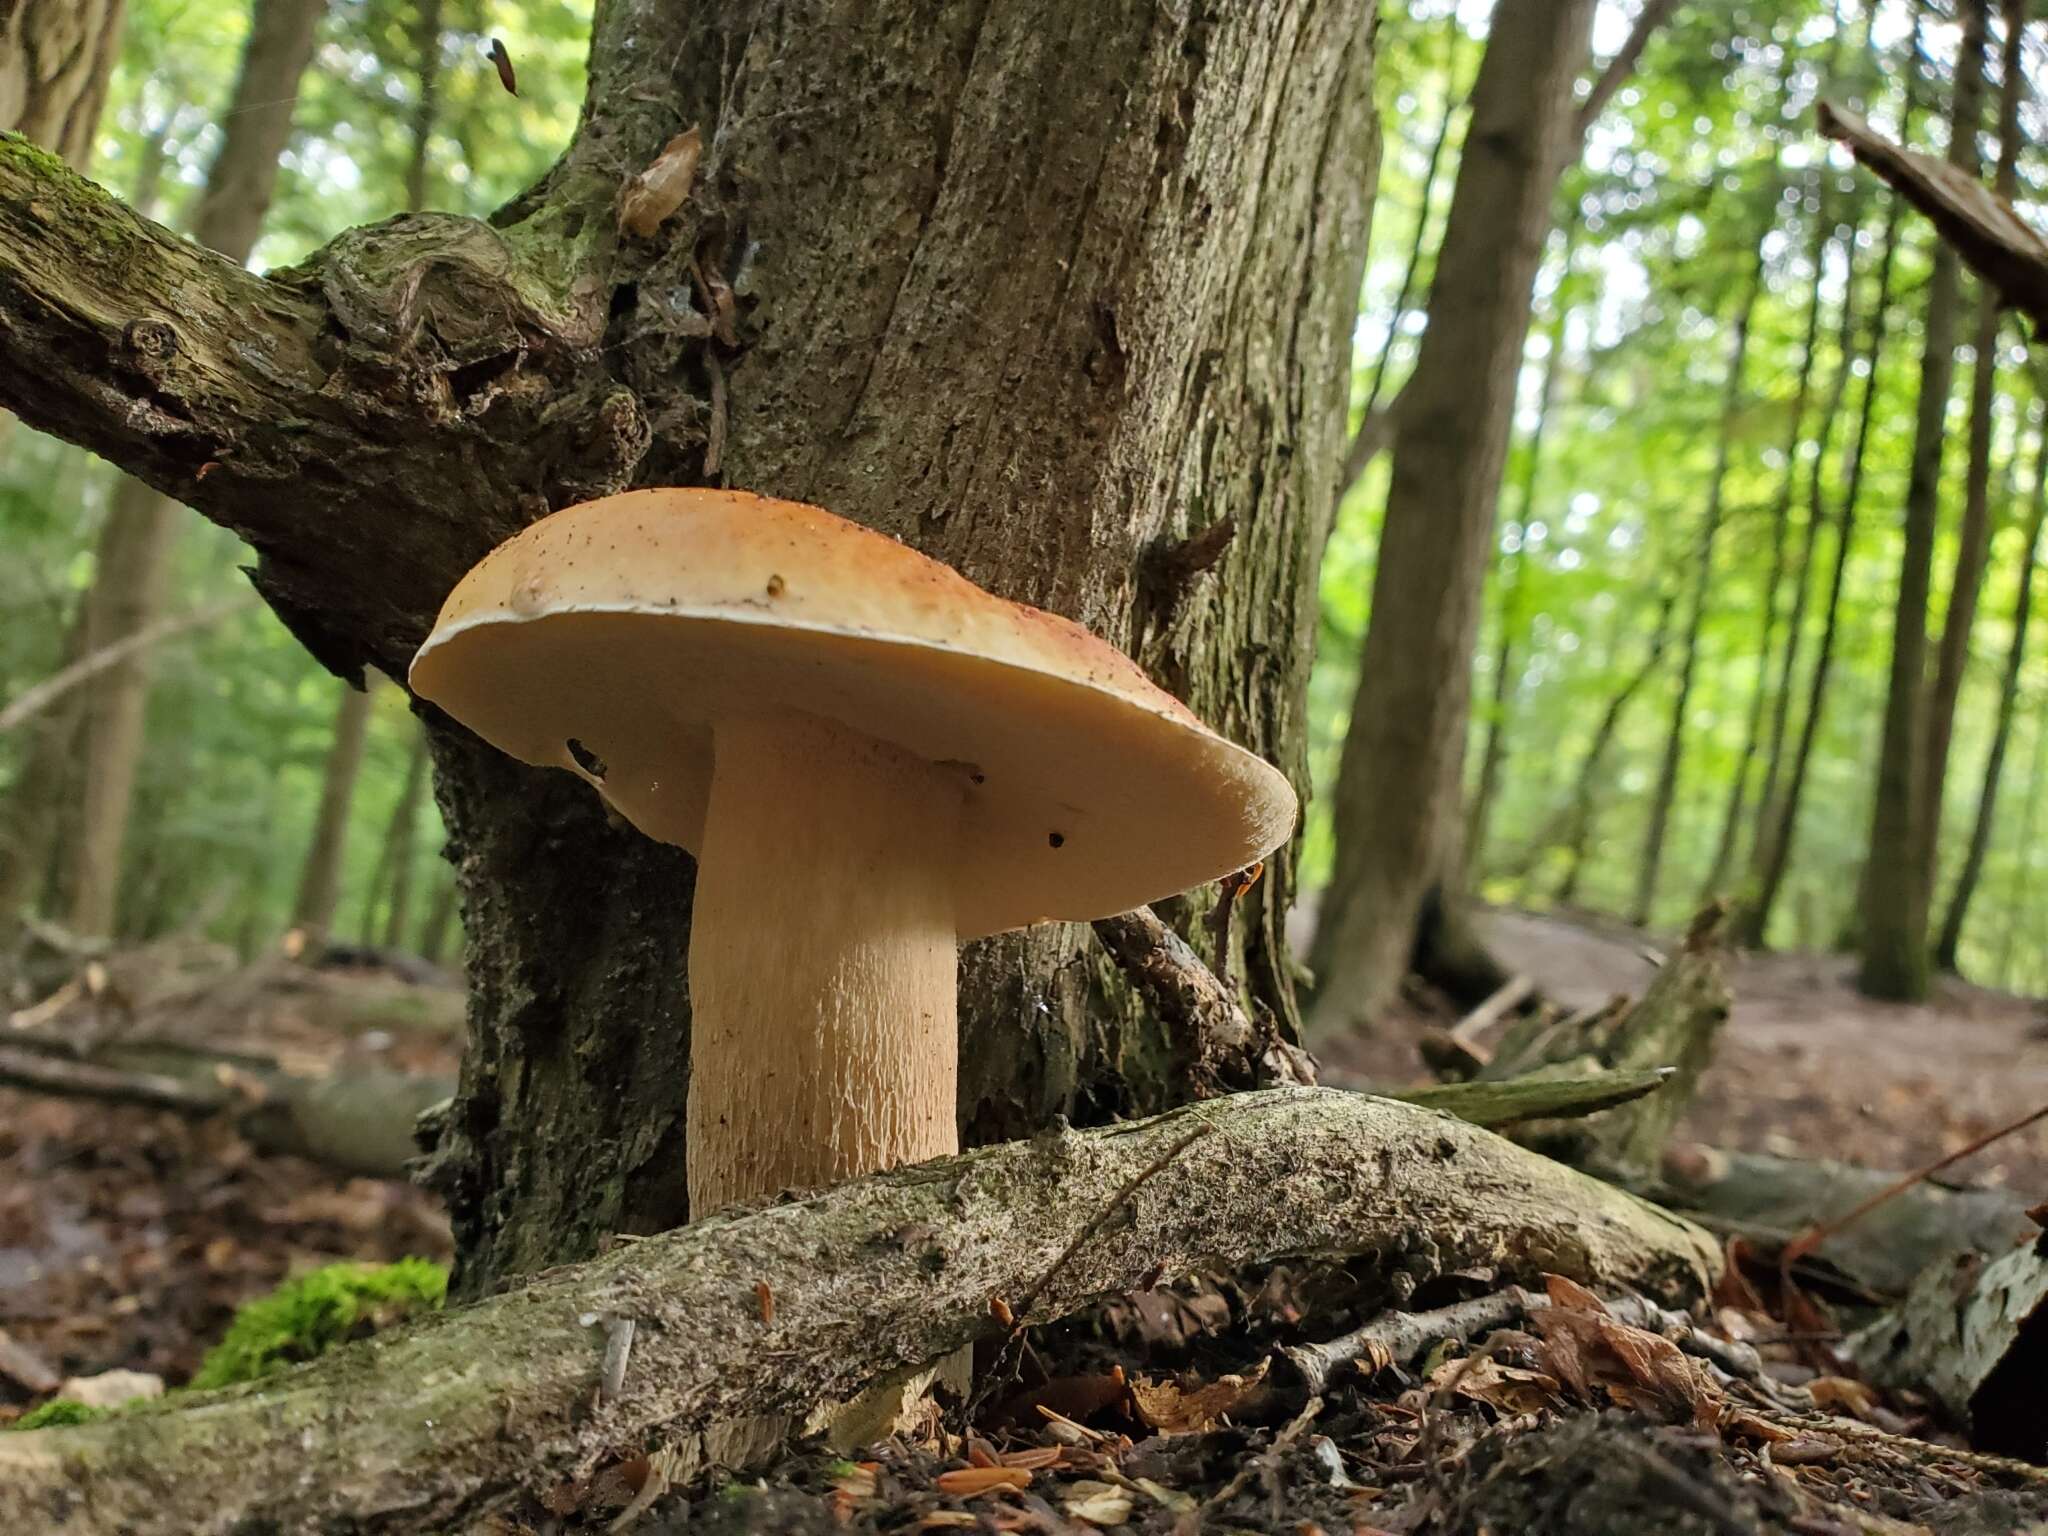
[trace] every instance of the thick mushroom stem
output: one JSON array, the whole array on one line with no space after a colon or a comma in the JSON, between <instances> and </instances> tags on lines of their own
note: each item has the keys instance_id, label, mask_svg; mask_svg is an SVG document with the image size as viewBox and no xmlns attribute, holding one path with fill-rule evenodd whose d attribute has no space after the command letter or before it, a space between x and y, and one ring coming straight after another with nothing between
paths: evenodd
<instances>
[{"instance_id":1,"label":"thick mushroom stem","mask_svg":"<svg viewBox=\"0 0 2048 1536\"><path fill-rule=\"evenodd\" d=\"M820 1187L881 1168L956 1152L957 954L953 885L955 848L967 786L963 769L940 766L815 714L781 711L721 719L713 727L714 766L698 871L689 962L693 1033L686 1144L692 1218L789 1188Z\"/></svg>"}]
</instances>

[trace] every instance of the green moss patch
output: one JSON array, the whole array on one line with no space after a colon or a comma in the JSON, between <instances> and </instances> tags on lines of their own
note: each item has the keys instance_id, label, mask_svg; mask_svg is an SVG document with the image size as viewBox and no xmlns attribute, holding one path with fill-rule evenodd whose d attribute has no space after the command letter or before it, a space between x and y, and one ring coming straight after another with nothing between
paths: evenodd
<instances>
[{"instance_id":1,"label":"green moss patch","mask_svg":"<svg viewBox=\"0 0 2048 1536\"><path fill-rule=\"evenodd\" d=\"M86 1424L108 1417L112 1410L95 1407L68 1398L56 1398L41 1404L14 1422L10 1428L19 1431Z\"/></svg>"},{"instance_id":2,"label":"green moss patch","mask_svg":"<svg viewBox=\"0 0 2048 1536\"><path fill-rule=\"evenodd\" d=\"M424 1259L408 1258L390 1264L338 1263L313 1270L240 1307L221 1341L207 1355L189 1385L194 1389L217 1388L253 1380L285 1367L316 1358L334 1346L442 1307L448 1285L446 1267Z\"/></svg>"}]
</instances>

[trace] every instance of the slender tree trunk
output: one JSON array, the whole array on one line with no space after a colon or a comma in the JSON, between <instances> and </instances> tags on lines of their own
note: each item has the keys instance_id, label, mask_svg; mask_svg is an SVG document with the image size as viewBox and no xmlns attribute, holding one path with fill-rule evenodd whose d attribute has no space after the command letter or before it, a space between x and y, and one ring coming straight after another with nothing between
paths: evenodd
<instances>
[{"instance_id":1,"label":"slender tree trunk","mask_svg":"<svg viewBox=\"0 0 2048 1536\"><path fill-rule=\"evenodd\" d=\"M1799 738L1793 753L1782 802L1770 820L1759 864L1759 877L1753 899L1739 916L1734 931L1737 941L1761 946L1790 864L1807 774L1823 716L1839 627L1841 600L1854 537L1887 331L1890 319L1892 284L1902 202L1889 196L1883 236L1876 299L1870 314L1866 371L1856 434L1850 447L1827 600ZM1916 49L1919 31L1913 33Z\"/></svg>"},{"instance_id":2,"label":"slender tree trunk","mask_svg":"<svg viewBox=\"0 0 2048 1536\"><path fill-rule=\"evenodd\" d=\"M88 169L112 70L120 52L126 0L15 0L0 8L0 129L21 133L82 171Z\"/></svg>"},{"instance_id":3,"label":"slender tree trunk","mask_svg":"<svg viewBox=\"0 0 2048 1536\"><path fill-rule=\"evenodd\" d=\"M82 171L88 170L124 23L125 0L20 0L0 9L0 128L22 133ZM0 806L0 960L13 950L23 916L42 894L60 826L67 782L73 773L81 716L79 701L71 698L36 722L22 755L22 767ZM59 669L86 655L89 643L83 609L73 615L58 662ZM12 417L0 417L0 450L4 448L14 428ZM158 138L154 160L160 167L162 143Z\"/></svg>"},{"instance_id":4,"label":"slender tree trunk","mask_svg":"<svg viewBox=\"0 0 2048 1536\"><path fill-rule=\"evenodd\" d=\"M1458 40L1462 35L1462 25L1455 11L1444 19L1443 107L1431 144L1419 196L1418 210L1398 292L1388 325L1387 339L1376 362L1358 428L1347 445L1343 468L1338 479L1336 500L1340 503L1391 434L1387 416L1376 417L1402 321L1409 312L1427 243L1436 182L1456 111L1462 99L1454 80Z\"/></svg>"},{"instance_id":5,"label":"slender tree trunk","mask_svg":"<svg viewBox=\"0 0 2048 1536\"><path fill-rule=\"evenodd\" d=\"M2029 905L2024 899L2031 883L2038 815L2048 780L2048 720L2035 719L2014 876L2003 906L2004 919L1998 966L1998 984L2009 990L2017 986L2014 963L2021 916Z\"/></svg>"},{"instance_id":6,"label":"slender tree trunk","mask_svg":"<svg viewBox=\"0 0 2048 1536\"><path fill-rule=\"evenodd\" d=\"M1675 594L1666 594L1659 606L1658 617L1643 661L1608 701L1574 781L1573 800L1569 811L1565 869L1553 897L1558 905L1570 905L1576 902L1588 844L1595 818L1597 790L1604 760L1629 705L1658 669L1667 650L1676 604Z\"/></svg>"},{"instance_id":7,"label":"slender tree trunk","mask_svg":"<svg viewBox=\"0 0 2048 1536\"><path fill-rule=\"evenodd\" d=\"M1929 969L1927 839L1923 831L1928 763L1926 663L1928 609L1948 404L1953 378L1959 303L1959 265L1951 246L1943 240L1936 245L1925 322L1921 385L1905 510L1890 673L1865 878L1859 987L1869 996L1914 1001L1926 996ZM1954 90L1949 161L1963 175L1975 178L1988 0L1965 0L1965 25Z\"/></svg>"},{"instance_id":8,"label":"slender tree trunk","mask_svg":"<svg viewBox=\"0 0 2048 1536\"><path fill-rule=\"evenodd\" d=\"M1926 887L1922 905L1925 911L1939 882L1942 814L1956 712L1964 684L1971 638L1993 530L1990 492L2001 300L1990 284L1979 284L1965 498L1946 613L1928 707L1926 751L1918 823L1921 845L1915 865ZM2019 116L2024 87L2021 53L2026 13L2023 0L2002 0L2004 40L2001 52L2000 146L1994 179L1996 193L2010 202L2017 192L2017 159L2020 146ZM1953 948L1944 963L1937 944L1936 962L1953 969Z\"/></svg>"},{"instance_id":9,"label":"slender tree trunk","mask_svg":"<svg viewBox=\"0 0 2048 1536\"><path fill-rule=\"evenodd\" d=\"M412 19L411 38L415 56L416 94L410 118L411 149L406 176L406 204L408 211L419 212L428 205L432 137L437 125L442 64L442 0L415 0Z\"/></svg>"},{"instance_id":10,"label":"slender tree trunk","mask_svg":"<svg viewBox=\"0 0 2048 1536\"><path fill-rule=\"evenodd\" d=\"M1820 336L1823 270L1831 233L1827 217L1826 179L1814 174L1808 184L1813 230L1808 253L1813 272L1796 382L1784 450L1784 469L1772 516L1771 555L1760 608L1760 629L1755 676L1745 728L1744 742L1731 783L1702 904L1721 891L1729 875L1748 804L1747 796L1762 741L1780 602L1779 596L1786 572L1792 506L1796 498L1811 382ZM1813 523L1809 519L1807 543L1796 580L1798 589L1789 623L1794 628L1803 620L1807 560L1811 554ZM1789 627L1785 645L1788 662L1797 645ZM1768 805L1769 773L1760 805ZM1830 75L1837 50L1831 46ZM1839 5L1835 24L1839 35Z\"/></svg>"},{"instance_id":11,"label":"slender tree trunk","mask_svg":"<svg viewBox=\"0 0 2048 1536\"><path fill-rule=\"evenodd\" d=\"M415 873L418 820L427 782L427 755L424 735L415 734L403 786L386 840L386 855L390 861L387 906L381 941L388 948L403 948L411 934L411 912Z\"/></svg>"},{"instance_id":12,"label":"slender tree trunk","mask_svg":"<svg viewBox=\"0 0 2048 1536\"><path fill-rule=\"evenodd\" d=\"M1990 844L2000 783L2014 720L2030 622L2032 590L2037 568L2048 552L2043 545L2044 514L2048 514L2048 409L2044 409L2037 445L2031 517L2021 549L2021 567L1993 737L1987 753L1971 837L1946 913L1935 950L1935 963L1946 972L1957 973L1960 940L1970 904L1981 876Z\"/></svg>"},{"instance_id":13,"label":"slender tree trunk","mask_svg":"<svg viewBox=\"0 0 2048 1536\"><path fill-rule=\"evenodd\" d=\"M1521 566L1527 555L1519 552L1503 559L1498 567L1499 623L1478 785L1467 820L1462 889L1484 868L1484 856L1493 812L1508 756L1508 719L1513 697L1513 682L1521 674L1515 651L1521 625ZM1559 276L1535 420L1527 444L1515 523L1525 532L1534 513L1546 426L1554 410L1567 317L1563 288L1570 275L1578 219L1566 218Z\"/></svg>"},{"instance_id":14,"label":"slender tree trunk","mask_svg":"<svg viewBox=\"0 0 2048 1536\"><path fill-rule=\"evenodd\" d=\"M344 870L349 812L364 752L370 715L371 696L367 691L348 688L343 690L333 724L331 745L324 764L321 793L310 843L303 864L293 911L293 924L304 931L311 947L318 948L328 937L339 901Z\"/></svg>"},{"instance_id":15,"label":"slender tree trunk","mask_svg":"<svg viewBox=\"0 0 2048 1536\"><path fill-rule=\"evenodd\" d=\"M1714 559L1723 516L1724 490L1732 456L1735 418L1740 405L1753 313L1763 285L1766 245L1759 239L1753 268L1731 334L1714 460L1707 487L1693 589L1670 720L1638 869L1638 880L1630 911L1630 922L1647 927L1653 915L1671 813L1676 799L1687 717L1697 666L1700 637L1710 597Z\"/></svg>"},{"instance_id":16,"label":"slender tree trunk","mask_svg":"<svg viewBox=\"0 0 2048 1536\"><path fill-rule=\"evenodd\" d=\"M447 956L449 936L456 926L459 898L459 883L451 877L436 881L435 895L420 929L416 952L432 963L441 964Z\"/></svg>"},{"instance_id":17,"label":"slender tree trunk","mask_svg":"<svg viewBox=\"0 0 2048 1536\"><path fill-rule=\"evenodd\" d=\"M1315 937L1316 1027L1332 1031L1366 1024L1392 996L1424 936L1425 917L1457 948L1457 917L1443 887L1454 870L1479 600L1493 549L1494 518L1535 277L1571 139L1571 85L1588 53L1590 0L1501 0L1472 96L1472 119L1432 286L1431 320L1403 398L1369 624L1334 800L1337 858Z\"/></svg>"},{"instance_id":18,"label":"slender tree trunk","mask_svg":"<svg viewBox=\"0 0 2048 1536\"><path fill-rule=\"evenodd\" d=\"M281 156L288 139L299 80L310 61L325 0L257 0L233 98L223 120L224 134L192 224L197 241L239 262L247 259L269 205ZM85 768L78 844L72 864L70 923L80 934L99 935L113 932L123 849L143 744L149 683L148 656L140 654L100 675L85 696ZM100 536L93 589L87 600L89 649L111 644L152 621L161 609L171 551L183 515L177 503L132 480L121 485Z\"/></svg>"},{"instance_id":19,"label":"slender tree trunk","mask_svg":"<svg viewBox=\"0 0 2048 1536\"><path fill-rule=\"evenodd\" d=\"M1861 208L1853 206L1846 224L1844 293L1836 330L1837 365L1806 474L1806 519L1794 576L1794 594L1773 690L1769 742L1744 881L1730 929L1735 943L1760 947L1764 935L1751 927L1758 910L1756 900L1777 823L1782 814L1782 780L1794 696L1822 529L1827 521L1825 498L1825 469L1854 367L1857 335L1856 280Z\"/></svg>"}]
</instances>

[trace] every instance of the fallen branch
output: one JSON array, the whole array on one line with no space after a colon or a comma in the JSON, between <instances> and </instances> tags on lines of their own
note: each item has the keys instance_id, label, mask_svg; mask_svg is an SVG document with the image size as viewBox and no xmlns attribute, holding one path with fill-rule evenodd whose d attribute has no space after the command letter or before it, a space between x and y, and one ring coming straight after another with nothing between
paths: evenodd
<instances>
[{"instance_id":1,"label":"fallen branch","mask_svg":"<svg viewBox=\"0 0 2048 1536\"><path fill-rule=\"evenodd\" d=\"M1853 1208L1894 1182L1894 1175L1826 1161L1778 1158L1767 1154L1692 1146L1675 1149L1664 1160L1661 1179L1634 1186L1711 1227L1770 1247L1791 1241L1819 1215ZM1930 1257L1963 1249L1999 1254L2036 1231L2025 1215L2027 1202L2007 1190L1958 1190L1923 1181L1891 1199L1854 1224L1831 1232L1820 1244L1815 1254L1867 1292L1886 1297L1902 1295Z\"/></svg>"},{"instance_id":2,"label":"fallen branch","mask_svg":"<svg viewBox=\"0 0 2048 1536\"><path fill-rule=\"evenodd\" d=\"M1286 1088L1188 1108L1147 1121L999 1146L869 1178L780 1206L722 1216L533 1278L521 1288L255 1384L80 1428L0 1435L0 1520L19 1530L61 1528L71 1536L223 1533L247 1529L433 1531L471 1528L528 1490L589 1469L616 1447L690 1438L723 1421L843 1399L885 1372L941 1358L996 1326L989 1298L1021 1295L1049 1276L1028 1320L1045 1321L1137 1286L1160 1268L1238 1267L1291 1255L1425 1254L1438 1273L1481 1271L1511 1283L1554 1270L1590 1285L1642 1286L1678 1299L1699 1296L1718 1270L1718 1249L1702 1231L1628 1195L1449 1118L1361 1094ZM615 1398L595 1404L610 1319L636 1322L633 1356ZM1122 1216L1067 1253L1075 1235L1126 1185L1203 1122L1212 1126L1134 1190ZM771 1323L758 1302L762 1286L777 1298Z\"/></svg>"},{"instance_id":3,"label":"fallen branch","mask_svg":"<svg viewBox=\"0 0 2048 1536\"><path fill-rule=\"evenodd\" d=\"M1671 1067L1599 1072L1577 1077L1532 1076L1503 1082L1481 1081L1442 1084L1391 1092L1386 1095L1417 1106L1441 1110L1469 1123L1493 1129L1540 1120L1578 1118L1633 1102L1661 1088L1675 1075Z\"/></svg>"},{"instance_id":4,"label":"fallen branch","mask_svg":"<svg viewBox=\"0 0 2048 1536\"><path fill-rule=\"evenodd\" d=\"M166 1043L113 1045L91 1060L70 1059L44 1041L0 1045L0 1084L48 1094L143 1105L201 1118L230 1114L243 1137L265 1151L301 1156L343 1172L370 1177L401 1178L416 1152L412 1128L418 1115L453 1092L453 1081L374 1068L351 1068L320 1077L287 1073L244 1057L205 1052Z\"/></svg>"},{"instance_id":5,"label":"fallen branch","mask_svg":"<svg viewBox=\"0 0 2048 1536\"><path fill-rule=\"evenodd\" d=\"M1825 1241L1936 1174L2001 1140L2048 1117L2048 1104L1979 1137L1963 1147L1902 1176L1843 1213L1815 1222L1784 1248L1780 1261L1785 1270L1817 1250Z\"/></svg>"},{"instance_id":6,"label":"fallen branch","mask_svg":"<svg viewBox=\"0 0 2048 1536\"><path fill-rule=\"evenodd\" d=\"M2032 319L2037 334L2048 328L2048 242L1991 189L1942 159L1902 148L1875 131L1857 113L1825 99L1818 108L1820 131L1848 145L1855 157L1929 218L1963 261L1994 287L2006 303Z\"/></svg>"}]
</instances>

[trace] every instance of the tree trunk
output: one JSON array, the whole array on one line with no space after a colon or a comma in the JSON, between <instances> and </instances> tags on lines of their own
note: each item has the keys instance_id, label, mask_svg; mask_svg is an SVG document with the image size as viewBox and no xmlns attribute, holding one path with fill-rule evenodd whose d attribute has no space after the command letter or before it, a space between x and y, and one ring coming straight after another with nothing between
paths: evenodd
<instances>
[{"instance_id":1,"label":"tree trunk","mask_svg":"<svg viewBox=\"0 0 2048 1536\"><path fill-rule=\"evenodd\" d=\"M1643 661L1608 702L1589 744L1574 784L1572 803L1567 814L1566 867L1552 898L1558 904L1567 906L1576 902L1586 849L1591 834L1601 767L1630 702L1649 681L1663 661L1676 608L1675 594L1667 594L1660 603L1658 617Z\"/></svg>"},{"instance_id":2,"label":"tree trunk","mask_svg":"<svg viewBox=\"0 0 2048 1536\"><path fill-rule=\"evenodd\" d=\"M1736 916L1730 932L1734 943L1761 946L1789 866L1807 772L1822 718L1839 627L1840 605L1856 524L1885 341L1891 317L1891 294L1903 200L1887 197L1876 297L1871 310L1864 356L1867 363L1856 434L1850 446L1827 603L1808 691L1807 706L1781 798L1768 810L1754 864L1753 892ZM1900 132L1910 133L1916 102L1917 63L1924 7L1916 2L1905 76L1906 90ZM1820 467L1817 459L1812 483L1813 515L1819 513ZM1845 310L1852 295L1845 293Z\"/></svg>"},{"instance_id":3,"label":"tree trunk","mask_svg":"<svg viewBox=\"0 0 2048 1536\"><path fill-rule=\"evenodd\" d=\"M1891 1000L1920 1000L1926 995L1929 972L1927 838L1922 830L1928 762L1926 664L1929 593L1960 297L1958 259L1946 241L1937 243L1929 285L1920 394L1905 510L1890 673L1864 887L1859 986L1866 995ZM1949 162L1965 175L1975 176L1988 0L1967 0L1953 101Z\"/></svg>"},{"instance_id":4,"label":"tree trunk","mask_svg":"<svg viewBox=\"0 0 2048 1536\"><path fill-rule=\"evenodd\" d=\"M1571 84L1588 54L1591 0L1500 0L1472 96L1471 123L1432 286L1431 320L1403 398L1369 624L1334 799L1336 864L1314 940L1317 1030L1351 1029L1371 1020L1395 992L1432 912L1455 937L1458 917L1444 886L1454 868L1479 601L1491 557L1495 512L1536 273L1572 136Z\"/></svg>"},{"instance_id":5,"label":"tree trunk","mask_svg":"<svg viewBox=\"0 0 2048 1536\"><path fill-rule=\"evenodd\" d=\"M1994 731L1987 755L1970 841L1935 947L1935 962L1944 972L1957 973L1961 933L1988 853L2003 768L2010 741L2030 622L2032 590L2038 564L2048 556L2042 541L2044 517L2048 517L2048 410L2044 410L2036 452L2032 510L2021 552L2021 567Z\"/></svg>"},{"instance_id":6,"label":"tree trunk","mask_svg":"<svg viewBox=\"0 0 2048 1536\"><path fill-rule=\"evenodd\" d=\"M1845 267L1843 299L1837 325L1837 365L1806 476L1806 519L1794 579L1794 596L1774 685L1766 762L1744 880L1730 920L1731 943L1756 948L1763 943L1758 897L1783 810L1783 778L1793 702L1822 529L1827 520L1825 501L1825 468L1852 373L1856 346L1856 260L1861 228L1861 209L1852 207L1843 244Z\"/></svg>"},{"instance_id":7,"label":"tree trunk","mask_svg":"<svg viewBox=\"0 0 2048 1536\"><path fill-rule=\"evenodd\" d=\"M1724 490L1732 454L1735 418L1742 402L1742 386L1754 309L1763 286L1767 245L1759 238L1752 272L1732 330L1713 467L1708 481L1691 603L1670 719L1642 851L1629 921L1647 927L1652 919L1671 812L1675 802L1687 718L1698 659L1699 642L1710 597L1714 558L1723 517Z\"/></svg>"},{"instance_id":8,"label":"tree trunk","mask_svg":"<svg viewBox=\"0 0 2048 1536\"><path fill-rule=\"evenodd\" d=\"M303 930L311 948L319 948L329 935L340 898L350 809L364 753L372 701L369 691L344 685L324 765L320 799L293 909L293 924Z\"/></svg>"},{"instance_id":9,"label":"tree trunk","mask_svg":"<svg viewBox=\"0 0 2048 1536\"><path fill-rule=\"evenodd\" d=\"M1892 305L1892 260L1898 251L1898 213L1903 205L1894 196L1884 216L1884 251L1878 260L1878 298L1870 314L1870 341L1863 352L1871 366L1864 378L1864 395L1841 496L1841 512L1835 530L1835 558L1827 586L1827 609L1821 620L1821 636L1806 689L1806 710L1794 748L1782 801L1766 821L1757 866L1755 893L1737 920L1733 934L1739 944L1762 944L1789 870L1813 743L1821 736L1821 716L1827 707L1827 683L1835 665L1835 640L1841 629L1841 591L1849 570L1849 552L1855 541L1855 513L1864 492L1864 464L1878 396L1878 368L1884 357L1884 339Z\"/></svg>"},{"instance_id":10,"label":"tree trunk","mask_svg":"<svg viewBox=\"0 0 2048 1536\"><path fill-rule=\"evenodd\" d=\"M1518 540L1516 552L1502 559L1498 569L1499 623L1479 780L1468 818L1464 843L1464 870L1458 884L1462 891L1482 872L1491 818L1506 764L1508 719L1513 693L1510 674L1518 678L1516 643L1521 622L1521 563L1527 558ZM1568 312L1563 289L1570 276L1577 218L1564 220L1564 240L1536 416L1526 449L1515 524L1524 539L1535 507L1545 430L1554 409Z\"/></svg>"},{"instance_id":11,"label":"tree trunk","mask_svg":"<svg viewBox=\"0 0 2048 1536\"><path fill-rule=\"evenodd\" d=\"M113 65L119 54L126 0L23 0L0 11L0 128L22 133L82 171L88 170ZM55 846L81 722L79 701L72 698L37 723L21 757L22 767L0 808L0 958L12 953L22 917L42 896ZM89 645L83 609L73 616L59 660L60 669L86 655ZM0 418L0 447L4 447L14 422ZM161 166L163 144L158 139L153 163Z\"/></svg>"},{"instance_id":12,"label":"tree trunk","mask_svg":"<svg viewBox=\"0 0 2048 1536\"><path fill-rule=\"evenodd\" d=\"M262 280L167 238L59 171L0 154L0 401L120 461L245 536L258 552L257 586L318 657L347 677L372 664L401 676L451 585L489 548L550 509L638 484L731 483L815 502L911 542L993 590L1075 618L1127 650L1217 728L1303 777L1305 680L1316 622L1314 571L1330 512L1374 161L1370 5L1308 0L1199 13L1002 0L972 12L914 2L602 0L595 13L590 95L579 137L549 177L487 224L425 213L350 232L294 270ZM450 1200L464 1294L684 1219L689 859L608 820L584 784L510 761L431 713L427 729L470 939L471 1043L432 1172ZM970 1141L1143 1110L1164 1093L1170 1056L1082 927L1054 927L974 945L963 957L961 1123ZM1292 975L1280 932L1293 872L1281 858L1237 906L1231 968L1283 1035L1293 1031ZM618 230L620 183L693 122L706 130L707 152L689 202L647 240ZM1133 580L1140 562L1227 517L1236 531L1217 567L1178 588ZM128 240L117 290L64 243ZM1176 912L1203 937L1204 894Z\"/></svg>"},{"instance_id":13,"label":"tree trunk","mask_svg":"<svg viewBox=\"0 0 2048 1536\"><path fill-rule=\"evenodd\" d=\"M1713 861L1700 904L1720 893L1729 875L1748 804L1748 792L1762 740L1781 590L1786 572L1791 515L1800 476L1800 447L1803 440L1813 369L1819 345L1825 258L1831 235L1827 214L1826 179L1817 174L1808 179L1814 225L1808 255L1813 272L1797 376L1784 449L1784 469L1772 516L1771 557L1760 606L1760 630L1755 677L1745 729L1744 742L1731 783ZM1814 523L1809 519L1807 545L1796 579L1797 592L1788 625L1795 627L1802 622L1806 584L1806 559L1810 559ZM1831 44L1828 74L1833 75L1840 48ZM1788 662L1797 645L1789 628L1785 644ZM1839 4L1836 8L1836 37L1840 31ZM1768 805L1768 774L1766 792L1759 805Z\"/></svg>"},{"instance_id":14,"label":"tree trunk","mask_svg":"<svg viewBox=\"0 0 2048 1536\"><path fill-rule=\"evenodd\" d=\"M1936 668L1929 699L1925 767L1918 820L1921 844L1917 867L1926 887L1922 904L1929 907L1939 881L1942 814L1956 711L1964 684L1972 632L1993 530L1990 492L2001 297L1991 283L1980 284L1974 356L1965 500ZM2000 144L1993 189L2009 202L2016 194L2020 135L2019 116L2024 87L2021 52L2026 14L2020 0L2002 0L2004 40L2001 52ZM1936 962L1953 967L1953 947L1943 963L1937 946Z\"/></svg>"},{"instance_id":15,"label":"tree trunk","mask_svg":"<svg viewBox=\"0 0 2048 1536\"><path fill-rule=\"evenodd\" d=\"M382 941L386 948L404 948L411 936L411 910L415 875L418 820L426 786L428 761L425 739L416 728L400 795L386 836L384 854L389 863Z\"/></svg>"},{"instance_id":16,"label":"tree trunk","mask_svg":"<svg viewBox=\"0 0 2048 1536\"><path fill-rule=\"evenodd\" d=\"M126 0L18 0L0 9L0 129L21 133L82 171L88 170L111 72L120 52Z\"/></svg>"},{"instance_id":17,"label":"tree trunk","mask_svg":"<svg viewBox=\"0 0 2048 1536\"><path fill-rule=\"evenodd\" d=\"M310 60L325 0L256 0L233 98L225 116L223 136L192 224L198 242L237 261L247 260L269 205L281 156L288 139L299 80ZM114 932L123 849L144 737L149 678L148 655L140 653L97 677L87 696L80 836L73 858L70 923L79 934L100 935ZM137 481L120 486L99 539L93 588L87 599L89 649L115 643L156 618L162 606L171 552L183 515L177 503Z\"/></svg>"}]
</instances>

